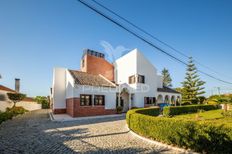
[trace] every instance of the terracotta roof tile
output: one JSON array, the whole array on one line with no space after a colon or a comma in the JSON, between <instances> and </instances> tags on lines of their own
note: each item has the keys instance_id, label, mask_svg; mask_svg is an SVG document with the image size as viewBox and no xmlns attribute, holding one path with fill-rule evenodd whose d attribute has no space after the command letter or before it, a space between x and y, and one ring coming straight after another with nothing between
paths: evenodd
<instances>
[{"instance_id":1,"label":"terracotta roof tile","mask_svg":"<svg viewBox=\"0 0 232 154\"><path fill-rule=\"evenodd\" d=\"M174 93L181 94L179 92L175 90L165 86L162 87L164 88L157 88L157 91L160 92Z\"/></svg>"},{"instance_id":2,"label":"terracotta roof tile","mask_svg":"<svg viewBox=\"0 0 232 154\"><path fill-rule=\"evenodd\" d=\"M16 91L2 85L0 85L0 90L1 90L9 92L16 92Z\"/></svg>"},{"instance_id":3,"label":"terracotta roof tile","mask_svg":"<svg viewBox=\"0 0 232 154\"><path fill-rule=\"evenodd\" d=\"M100 75L94 75L89 73L73 70L69 70L70 73L74 79L76 84L85 85L95 86L102 87L116 87L115 84L105 78Z\"/></svg>"}]
</instances>

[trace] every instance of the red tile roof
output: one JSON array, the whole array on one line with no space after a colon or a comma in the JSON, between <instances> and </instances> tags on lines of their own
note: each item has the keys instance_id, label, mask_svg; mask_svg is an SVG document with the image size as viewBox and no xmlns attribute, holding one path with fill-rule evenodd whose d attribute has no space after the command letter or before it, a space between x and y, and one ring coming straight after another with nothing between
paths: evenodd
<instances>
[{"instance_id":1,"label":"red tile roof","mask_svg":"<svg viewBox=\"0 0 232 154\"><path fill-rule=\"evenodd\" d=\"M2 85L0 85L0 90L1 90L9 92L16 92L16 91Z\"/></svg>"},{"instance_id":2,"label":"red tile roof","mask_svg":"<svg viewBox=\"0 0 232 154\"><path fill-rule=\"evenodd\" d=\"M16 91L2 85L0 85L0 90L8 92L16 93ZM34 102L35 101L34 98L31 97L27 97L25 98L21 101L30 102Z\"/></svg>"},{"instance_id":3,"label":"red tile roof","mask_svg":"<svg viewBox=\"0 0 232 154\"><path fill-rule=\"evenodd\" d=\"M74 79L76 84L83 85L87 85L101 87L116 87L115 84L105 78L100 75L94 75L89 73L73 70L69 70L70 73Z\"/></svg>"}]
</instances>

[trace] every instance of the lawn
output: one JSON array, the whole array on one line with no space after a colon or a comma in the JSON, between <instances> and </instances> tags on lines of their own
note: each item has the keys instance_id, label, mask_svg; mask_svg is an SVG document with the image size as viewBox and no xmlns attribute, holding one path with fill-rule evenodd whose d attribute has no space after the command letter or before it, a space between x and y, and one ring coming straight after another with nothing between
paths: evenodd
<instances>
[{"instance_id":1,"label":"lawn","mask_svg":"<svg viewBox=\"0 0 232 154\"><path fill-rule=\"evenodd\" d=\"M177 115L171 118L179 119L192 120L202 122L200 121L210 122L214 122L212 123L217 124L219 125L224 124L228 126L232 126L232 118L230 117L224 117L223 114L225 111L220 109L218 110L205 111L196 113L180 115Z\"/></svg>"},{"instance_id":2,"label":"lawn","mask_svg":"<svg viewBox=\"0 0 232 154\"><path fill-rule=\"evenodd\" d=\"M215 119L224 118L222 114L224 111L220 109L218 110L205 111L196 113L189 114L177 115L172 118L182 118L191 120L192 119L196 119L198 117L201 119L206 120L210 120Z\"/></svg>"}]
</instances>

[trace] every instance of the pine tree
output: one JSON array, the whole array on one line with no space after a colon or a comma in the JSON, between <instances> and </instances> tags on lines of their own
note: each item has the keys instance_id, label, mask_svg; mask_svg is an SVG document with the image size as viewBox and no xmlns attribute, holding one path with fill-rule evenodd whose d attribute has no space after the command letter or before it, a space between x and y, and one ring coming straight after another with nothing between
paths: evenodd
<instances>
[{"instance_id":1,"label":"pine tree","mask_svg":"<svg viewBox=\"0 0 232 154\"><path fill-rule=\"evenodd\" d=\"M163 81L163 86L170 87L172 87L172 83L171 85L172 80L169 72L168 69L164 68L162 71Z\"/></svg>"},{"instance_id":2,"label":"pine tree","mask_svg":"<svg viewBox=\"0 0 232 154\"><path fill-rule=\"evenodd\" d=\"M205 93L203 85L205 84L205 82L200 80L200 78L198 74L197 73L197 69L193 61L192 57L190 57L189 60L187 68L186 73L185 81L183 83L182 81L183 88L182 101L183 103L188 102L192 104L198 103L199 101L199 96Z\"/></svg>"}]
</instances>

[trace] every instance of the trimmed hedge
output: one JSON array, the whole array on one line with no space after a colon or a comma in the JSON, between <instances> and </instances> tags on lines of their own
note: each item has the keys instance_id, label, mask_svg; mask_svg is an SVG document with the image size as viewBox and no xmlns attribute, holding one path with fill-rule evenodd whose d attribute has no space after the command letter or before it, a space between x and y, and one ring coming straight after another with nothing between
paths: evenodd
<instances>
[{"instance_id":1,"label":"trimmed hedge","mask_svg":"<svg viewBox=\"0 0 232 154\"><path fill-rule=\"evenodd\" d=\"M198 122L200 121L187 120L171 118L163 117L158 117L150 116L139 113L132 110L127 113L127 123L130 129L142 136L156 140L162 142L169 144L176 145L183 148L189 148L197 152L208 153L232 153L232 128L231 124L225 122L218 124L213 121L204 121Z\"/></svg>"},{"instance_id":2,"label":"trimmed hedge","mask_svg":"<svg viewBox=\"0 0 232 154\"><path fill-rule=\"evenodd\" d=\"M127 112L126 116L126 120L128 121L130 117L130 115L134 114L135 113L139 113L145 115L154 116L158 116L160 113L160 108L140 108L136 109L132 109Z\"/></svg>"},{"instance_id":3,"label":"trimmed hedge","mask_svg":"<svg viewBox=\"0 0 232 154\"><path fill-rule=\"evenodd\" d=\"M189 113L195 113L199 111L200 110L205 110L205 111L218 109L219 108L218 105L188 105L186 106L172 106L164 107L163 111L163 115L168 117L169 116L184 114Z\"/></svg>"}]
</instances>

